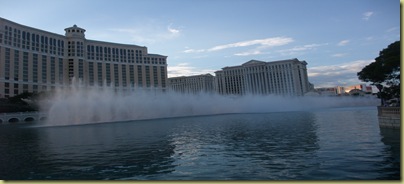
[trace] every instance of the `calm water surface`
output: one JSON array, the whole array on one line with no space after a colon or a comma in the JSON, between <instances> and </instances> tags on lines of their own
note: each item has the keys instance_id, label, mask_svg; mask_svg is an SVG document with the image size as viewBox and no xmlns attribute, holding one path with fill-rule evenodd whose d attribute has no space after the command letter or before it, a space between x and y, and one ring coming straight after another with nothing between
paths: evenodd
<instances>
[{"instance_id":1,"label":"calm water surface","mask_svg":"<svg viewBox=\"0 0 404 184\"><path fill-rule=\"evenodd\" d=\"M305 112L285 112L250 114L233 114L175 118L57 127L38 127L34 124L0 125L0 179L69 179L80 180L84 179L131 180L387 180L400 180L400 130L379 129L376 107L357 107L355 108L339 108Z\"/></svg>"}]
</instances>

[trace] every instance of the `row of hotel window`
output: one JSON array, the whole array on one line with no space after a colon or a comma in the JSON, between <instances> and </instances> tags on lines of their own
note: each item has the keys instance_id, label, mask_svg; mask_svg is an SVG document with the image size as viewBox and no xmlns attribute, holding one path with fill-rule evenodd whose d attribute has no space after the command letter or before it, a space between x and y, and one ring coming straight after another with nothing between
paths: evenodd
<instances>
[{"instance_id":1,"label":"row of hotel window","mask_svg":"<svg viewBox=\"0 0 404 184\"><path fill-rule=\"evenodd\" d=\"M53 55L64 56L64 40L60 39L53 38L37 34L19 30L5 25L5 29L4 40L3 38L3 34L0 33L0 44L4 43L6 45L39 52L53 54Z\"/></svg>"},{"instance_id":2,"label":"row of hotel window","mask_svg":"<svg viewBox=\"0 0 404 184\"><path fill-rule=\"evenodd\" d=\"M8 26L5 26L4 44L24 49L45 53L47 53L60 56L64 56L64 40L28 32L19 30ZM139 63L143 63L142 58L142 50L138 50L106 47L90 45L87 45L87 59L94 60L120 62ZM68 41L68 56L84 57L84 46L83 42ZM147 64L165 64L165 58L160 58L146 57L144 62ZM0 33L0 44L4 43L3 42L3 34ZM135 51L136 53L136 61L135 58Z\"/></svg>"},{"instance_id":3,"label":"row of hotel window","mask_svg":"<svg viewBox=\"0 0 404 184\"><path fill-rule=\"evenodd\" d=\"M291 74L289 70L289 72L256 74L247 74L245 77L240 75L236 76L227 76L222 78L218 80L219 86L219 91L223 93L223 92L230 93L241 93L241 91L247 90L251 90L252 92L271 93L279 93L283 92L285 93L289 92L294 94L295 90L293 87L293 79ZM246 81L249 84L248 87L245 84ZM221 88L225 86L225 89Z\"/></svg>"},{"instance_id":4,"label":"row of hotel window","mask_svg":"<svg viewBox=\"0 0 404 184\"><path fill-rule=\"evenodd\" d=\"M29 65L28 52L23 52L22 63L20 57L20 51L14 49L13 68L11 68L11 54L9 48L5 48L5 65L4 72L6 81L12 79L15 81L31 82L38 83L39 80L42 83L47 83L48 76L50 79L50 83L53 84L58 83L63 85L63 58L47 57L46 55L41 55L41 62L39 62L38 54L32 54L32 81L29 81ZM154 87L158 87L158 77L160 77L162 87L166 87L166 77L165 66L160 66L160 76L158 76L158 66L148 66L137 65L135 70L135 65L112 64L113 66L113 73L115 86L121 86L118 82L122 82L122 86L127 86L127 71L129 74L129 83L134 86L135 82L135 71L137 74L137 85L143 87L143 67L144 69L146 83L146 87L151 87L150 69L152 67L153 83ZM96 70L97 72L98 85L103 86L103 79L105 79L108 85L111 83L111 63L88 62L88 70L89 84L94 86L94 74ZM79 60L79 66L78 68L79 78L84 78L84 64L83 60ZM68 67L69 71L69 77L73 77L74 71L73 63L69 63ZM103 76L103 65L105 68L105 76ZM119 80L119 71L121 71L121 80ZM37 75L40 67L41 75ZM20 71L20 64L22 64L22 71ZM50 65L50 70L48 73L48 64ZM56 80L56 74L58 74L58 78ZM22 75L22 80L20 79L20 75ZM48 63L48 59L50 59Z\"/></svg>"},{"instance_id":5,"label":"row of hotel window","mask_svg":"<svg viewBox=\"0 0 404 184\"><path fill-rule=\"evenodd\" d=\"M29 70L28 66L29 62L28 58L29 54L28 52L23 52L22 63L20 57L20 51L14 49L13 71L11 68L10 49L6 47L5 52L5 57L4 73L5 79L8 80L11 78L16 81L20 81L20 72L22 75L22 81L28 82L28 78ZM58 79L58 83L63 83L63 60L64 59L60 58L50 57L50 70L49 74L51 79L52 84L56 83L56 59L58 60L58 64L57 69L62 72L58 72L59 74ZM32 54L32 82L37 83L39 78L38 75L38 64L39 60L38 58L38 54ZM41 59L42 63L40 67L42 72L40 78L43 83L47 83L47 77L48 73L47 68L48 70L47 56L43 55ZM22 71L20 71L19 64L23 64L22 65ZM11 72L14 74L11 76Z\"/></svg>"},{"instance_id":6,"label":"row of hotel window","mask_svg":"<svg viewBox=\"0 0 404 184\"><path fill-rule=\"evenodd\" d=\"M278 72L286 71L290 71L294 68L292 68L292 64L279 64L277 65L267 65L255 67L241 68L230 70L224 70L223 73L225 75L231 75L229 76L240 74L238 75L242 75L250 73L258 73L267 72L280 71ZM297 69L300 69L300 66L297 66Z\"/></svg>"}]
</instances>

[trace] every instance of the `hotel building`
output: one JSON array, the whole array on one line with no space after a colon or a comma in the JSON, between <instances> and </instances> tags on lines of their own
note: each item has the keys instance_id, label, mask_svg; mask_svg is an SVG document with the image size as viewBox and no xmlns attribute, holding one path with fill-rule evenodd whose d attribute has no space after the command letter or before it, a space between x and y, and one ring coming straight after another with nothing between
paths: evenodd
<instances>
[{"instance_id":1,"label":"hotel building","mask_svg":"<svg viewBox=\"0 0 404 184\"><path fill-rule=\"evenodd\" d=\"M238 95L251 94L262 94L260 95L270 94L283 95L300 96L311 90L312 86L308 80L307 70L305 61L300 61L296 58L294 59L268 62L253 60L247 62L239 66L224 67L221 71L216 71L216 89L219 94L234 94Z\"/></svg>"},{"instance_id":2,"label":"hotel building","mask_svg":"<svg viewBox=\"0 0 404 184\"><path fill-rule=\"evenodd\" d=\"M210 74L201 74L203 75L185 76L184 76L168 78L169 88L174 91L182 93L192 93L194 94L202 92L207 93L214 92L214 88L213 81L214 83L214 78L215 77Z\"/></svg>"},{"instance_id":3,"label":"hotel building","mask_svg":"<svg viewBox=\"0 0 404 184\"><path fill-rule=\"evenodd\" d=\"M65 36L18 24L0 17L0 98L9 97L25 92L40 92L69 86L73 79L80 80L84 85L89 87L96 86L111 86L117 89L146 88L151 88L165 90L167 87L167 56L148 53L147 47L134 45L123 44L92 40L85 39L85 29L79 27L75 25L65 29Z\"/></svg>"}]
</instances>

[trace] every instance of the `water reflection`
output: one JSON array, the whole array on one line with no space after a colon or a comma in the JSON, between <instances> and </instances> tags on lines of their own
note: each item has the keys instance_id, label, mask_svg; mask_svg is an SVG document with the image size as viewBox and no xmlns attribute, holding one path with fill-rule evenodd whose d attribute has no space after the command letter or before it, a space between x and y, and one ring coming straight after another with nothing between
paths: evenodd
<instances>
[{"instance_id":1,"label":"water reflection","mask_svg":"<svg viewBox=\"0 0 404 184\"><path fill-rule=\"evenodd\" d=\"M175 146L174 155L176 168L174 172L170 173L170 177L177 179L182 179L191 176L198 176L197 179L215 179L210 176L220 173L226 173L225 179L262 179L295 178L303 175L309 162L316 160L314 152L318 149L315 120L313 114L308 112L297 112L287 115L282 113L260 114L248 114L226 115L198 118L200 119L193 118L193 124L187 123L187 117L181 120L185 123L173 130L171 136L171 142ZM302 171L292 174L282 173L286 169L297 170ZM301 157L308 157L308 160L302 160Z\"/></svg>"},{"instance_id":2,"label":"water reflection","mask_svg":"<svg viewBox=\"0 0 404 184\"><path fill-rule=\"evenodd\" d=\"M395 130L380 129L377 120L377 112L375 108L353 108L306 112L290 112L258 114L233 114L210 116L203 116L136 121L60 127L28 127L24 125L0 126L0 179L73 179L77 180L94 179L162 180L321 180L400 179L400 133Z\"/></svg>"},{"instance_id":3,"label":"water reflection","mask_svg":"<svg viewBox=\"0 0 404 184\"><path fill-rule=\"evenodd\" d=\"M37 168L38 172L32 173L32 177L36 179L119 179L134 176L150 175L162 173L171 172L173 159L170 157L173 153L173 146L169 144L161 127L151 127L144 124L149 122L139 122L135 123L105 124L79 126L36 128L34 131L39 131L41 136L39 142L40 147L43 157L39 158L39 162L46 172L40 171L41 167Z\"/></svg>"},{"instance_id":4,"label":"water reflection","mask_svg":"<svg viewBox=\"0 0 404 184\"><path fill-rule=\"evenodd\" d=\"M34 168L38 168L38 159L43 156L40 148L38 139L39 139L38 135L35 131L31 131L27 129L21 128L21 125L8 125L0 127L0 179L6 180L11 179L30 179L29 175L33 172Z\"/></svg>"}]
</instances>

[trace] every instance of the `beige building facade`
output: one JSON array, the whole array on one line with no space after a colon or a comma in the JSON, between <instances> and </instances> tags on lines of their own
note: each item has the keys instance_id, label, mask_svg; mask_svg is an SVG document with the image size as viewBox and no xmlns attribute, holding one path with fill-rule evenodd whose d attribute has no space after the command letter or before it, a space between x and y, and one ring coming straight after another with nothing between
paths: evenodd
<instances>
[{"instance_id":1,"label":"beige building facade","mask_svg":"<svg viewBox=\"0 0 404 184\"><path fill-rule=\"evenodd\" d=\"M184 76L168 78L168 81L170 90L177 92L184 93L189 93L193 94L200 93L209 93L214 92L214 78L215 77L210 74L201 74L203 75L185 76Z\"/></svg>"},{"instance_id":2,"label":"beige building facade","mask_svg":"<svg viewBox=\"0 0 404 184\"><path fill-rule=\"evenodd\" d=\"M312 86L308 80L307 70L305 61L300 61L296 59L267 62L255 60L251 60L241 65L237 66L225 67L221 70L216 72L216 79L215 83L217 92L220 94L232 94L236 95L255 94L259 94L263 95L270 94L282 95L301 96L311 90Z\"/></svg>"},{"instance_id":3,"label":"beige building facade","mask_svg":"<svg viewBox=\"0 0 404 184\"><path fill-rule=\"evenodd\" d=\"M75 25L65 29L65 36L61 35L18 24L0 17L0 98L9 97L25 92L37 92L46 91L69 86L74 79L80 81L86 86L90 87L111 86L117 89L150 88L165 90L167 89L167 56L155 54L148 54L147 47L141 46L92 40L85 39L85 29L78 27Z\"/></svg>"}]
</instances>

